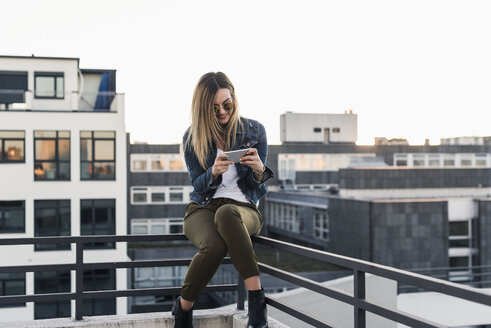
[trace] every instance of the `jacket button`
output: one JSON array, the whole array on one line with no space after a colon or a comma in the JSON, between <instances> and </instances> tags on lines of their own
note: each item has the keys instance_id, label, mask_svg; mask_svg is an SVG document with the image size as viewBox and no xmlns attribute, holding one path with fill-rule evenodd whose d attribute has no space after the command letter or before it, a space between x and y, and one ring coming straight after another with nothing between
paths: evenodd
<instances>
[{"instance_id":1,"label":"jacket button","mask_svg":"<svg viewBox=\"0 0 491 328\"><path fill-rule=\"evenodd\" d=\"M203 201L202 200L202 204L205 204L207 202Z\"/></svg>"},{"instance_id":2,"label":"jacket button","mask_svg":"<svg viewBox=\"0 0 491 328\"><path fill-rule=\"evenodd\" d=\"M247 145L248 148L250 146L250 142L247 142L246 146Z\"/></svg>"},{"instance_id":3,"label":"jacket button","mask_svg":"<svg viewBox=\"0 0 491 328\"><path fill-rule=\"evenodd\" d=\"M206 197L205 200L208 200L209 198L210 197Z\"/></svg>"}]
</instances>

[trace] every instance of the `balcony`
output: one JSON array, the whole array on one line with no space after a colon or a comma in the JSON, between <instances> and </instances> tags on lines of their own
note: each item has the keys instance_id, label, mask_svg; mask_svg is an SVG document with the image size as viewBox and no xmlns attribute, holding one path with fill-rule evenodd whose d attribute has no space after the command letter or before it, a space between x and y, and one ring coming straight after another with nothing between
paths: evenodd
<instances>
[{"instance_id":1,"label":"balcony","mask_svg":"<svg viewBox=\"0 0 491 328\"><path fill-rule=\"evenodd\" d=\"M348 288L341 288L302 277L263 263L258 263L261 273L270 275L301 287L318 297L299 296L306 305L307 311L295 304L290 304L274 294L268 295L266 301L270 308L287 314L305 323L318 327L383 327L379 323L382 319L385 327L396 327L397 323L413 327L442 327L446 325L404 312L370 298L370 287L372 277L409 285L428 291L475 303L483 308L486 313L491 313L491 294L476 288L457 284L414 273L348 257L309 248L255 235L252 239L255 244L310 258L323 263L331 263L350 271L352 276L344 281ZM169 312L134 315L91 317L83 317L82 310L83 300L108 297L123 297L145 295L177 295L180 291L180 287L93 291L84 291L83 270L102 268L118 269L123 268L188 265L191 259L88 263L84 262L84 244L96 242L157 242L187 239L184 235L154 235L58 237L18 238L0 239L0 246L64 243L72 243L76 245L76 263L33 265L9 266L0 266L0 273L15 272L34 272L60 270L75 270L75 286L73 292L44 294L0 296L0 305L61 300L74 300L74 322L70 319L53 319L18 323L23 327L115 327L134 327L135 322L145 322L145 327L165 327L172 326L172 319ZM234 308L213 310L196 311L195 321L201 327L242 327L246 320L244 309L245 289L239 276L236 284L208 286L206 291L221 291L236 292L237 302ZM346 305L347 309L340 313L335 313L325 319L325 314L330 306L315 314L309 311L321 302L320 298ZM457 309L462 317L470 316L464 309ZM273 320L271 327L285 327ZM11 323L5 323L1 327L16 327ZM230 263L230 259L225 259L224 263Z\"/></svg>"},{"instance_id":2,"label":"balcony","mask_svg":"<svg viewBox=\"0 0 491 328\"><path fill-rule=\"evenodd\" d=\"M124 94L110 91L102 92L83 92L81 95L79 91L67 92L56 97L35 97L33 91L29 90L0 89L0 111L22 111L51 112L55 111L84 112L98 112L102 113L115 112L113 113L124 111Z\"/></svg>"}]
</instances>

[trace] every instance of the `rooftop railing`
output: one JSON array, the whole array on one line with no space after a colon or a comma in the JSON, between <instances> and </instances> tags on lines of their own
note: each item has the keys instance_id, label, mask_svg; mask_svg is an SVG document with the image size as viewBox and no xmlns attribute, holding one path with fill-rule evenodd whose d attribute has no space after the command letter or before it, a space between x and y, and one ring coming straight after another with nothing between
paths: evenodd
<instances>
[{"instance_id":1,"label":"rooftop railing","mask_svg":"<svg viewBox=\"0 0 491 328\"><path fill-rule=\"evenodd\" d=\"M52 271L71 270L75 271L75 292L25 295L0 296L0 305L16 304L27 302L33 302L71 300L75 300L75 320L81 320L83 316L83 300L88 299L118 297L166 295L180 295L180 287L151 288L120 290L88 291L84 291L83 271L87 270L150 267L187 266L192 259L152 260L140 260L117 262L106 262L84 263L84 244L99 242L157 242L183 240L188 240L183 234L173 234L171 235L131 235L109 236L87 236L18 238L0 239L0 246L71 243L75 245L75 263L32 265L0 266L0 273L13 272L22 273L29 272ZM205 292L217 292L232 291L237 292L237 310L243 310L245 293L243 281L237 273L237 284L210 285L205 288ZM222 264L231 264L230 258L225 258Z\"/></svg>"},{"instance_id":2,"label":"rooftop railing","mask_svg":"<svg viewBox=\"0 0 491 328\"><path fill-rule=\"evenodd\" d=\"M399 323L413 327L427 328L444 326L397 310L384 307L369 301L365 298L366 290L365 277L367 273L417 287L428 291L432 291L489 306L491 307L491 294L484 293L478 289L390 267L314 249L260 236L253 236L252 239L255 244L259 244L331 264L351 270L353 274L353 293L344 292L338 289L327 287L318 282L281 270L259 262L260 271L307 289L353 306L354 310L354 328L366 328L366 311ZM334 327L334 325L320 320L314 316L274 298L267 296L266 303L303 321L316 327Z\"/></svg>"},{"instance_id":3,"label":"rooftop railing","mask_svg":"<svg viewBox=\"0 0 491 328\"><path fill-rule=\"evenodd\" d=\"M442 325L390 308L379 305L366 299L365 275L370 274L414 286L429 291L433 291L484 305L491 306L491 294L487 294L475 288L454 283L373 263L268 238L260 236L252 236L253 243L328 263L351 270L353 274L353 293L345 292L335 288L327 287L320 283L259 262L260 271L288 282L353 306L354 328L366 328L366 313L369 312L399 323L413 327L443 327ZM23 238L0 239L0 245L14 245L60 243L74 243L76 247L76 263L62 264L7 266L0 267L0 273L9 272L24 272L66 270L75 270L75 292L47 294L0 296L0 305L28 302L64 300L75 300L75 320L82 320L82 307L84 299L151 295L177 295L181 291L179 287L100 291L83 291L83 270L110 268L127 268L189 265L190 259L132 261L120 262L87 263L83 262L84 244L96 242L156 242L178 240L187 240L183 234L173 235L154 235L51 237ZM265 301L270 305L316 327L334 327L334 325L320 320L314 316L273 297L267 296ZM244 310L244 284L238 275L238 284L208 286L205 291L237 291L237 309ZM230 263L230 259L225 259L224 263Z\"/></svg>"},{"instance_id":4,"label":"rooftop railing","mask_svg":"<svg viewBox=\"0 0 491 328\"><path fill-rule=\"evenodd\" d=\"M90 112L121 112L124 108L124 94L118 93L111 91L87 92L82 92L82 94L78 91L67 92L50 96L36 96L33 91L29 90L5 89L0 89L0 110L15 111L45 111L49 112L53 111ZM59 102L64 101L64 109L52 109L52 103L46 103L47 100Z\"/></svg>"},{"instance_id":5,"label":"rooftop railing","mask_svg":"<svg viewBox=\"0 0 491 328\"><path fill-rule=\"evenodd\" d=\"M478 288L487 288L491 287L491 265L487 265L483 266L478 266L442 267L410 269L408 271L421 274L435 278L449 281ZM419 291L417 287L402 284L398 284L398 292L401 293L415 292Z\"/></svg>"}]
</instances>

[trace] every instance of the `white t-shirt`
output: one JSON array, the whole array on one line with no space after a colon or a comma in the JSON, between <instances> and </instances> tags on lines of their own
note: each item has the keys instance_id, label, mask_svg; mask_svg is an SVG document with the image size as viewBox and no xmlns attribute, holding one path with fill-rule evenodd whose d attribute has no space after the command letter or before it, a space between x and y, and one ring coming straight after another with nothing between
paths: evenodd
<instances>
[{"instance_id":1,"label":"white t-shirt","mask_svg":"<svg viewBox=\"0 0 491 328\"><path fill-rule=\"evenodd\" d=\"M233 199L240 202L251 203L247 198L242 192L238 186L237 182L238 180L238 175L237 170L234 164L230 164L228 169L222 176L222 182L217 189L213 197L214 198L220 198L220 197ZM223 153L223 150L217 148L217 156Z\"/></svg>"}]
</instances>

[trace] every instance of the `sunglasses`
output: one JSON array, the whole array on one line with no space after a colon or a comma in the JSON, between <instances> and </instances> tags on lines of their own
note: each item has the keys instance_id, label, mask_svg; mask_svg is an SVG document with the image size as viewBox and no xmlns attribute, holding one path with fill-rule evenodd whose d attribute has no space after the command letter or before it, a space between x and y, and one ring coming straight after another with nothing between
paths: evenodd
<instances>
[{"instance_id":1,"label":"sunglasses","mask_svg":"<svg viewBox=\"0 0 491 328\"><path fill-rule=\"evenodd\" d=\"M234 107L233 102L230 101L223 104L223 106L224 110L228 112L232 110L233 110ZM214 104L214 110L215 114L218 114L220 111L220 105L218 104Z\"/></svg>"}]
</instances>

